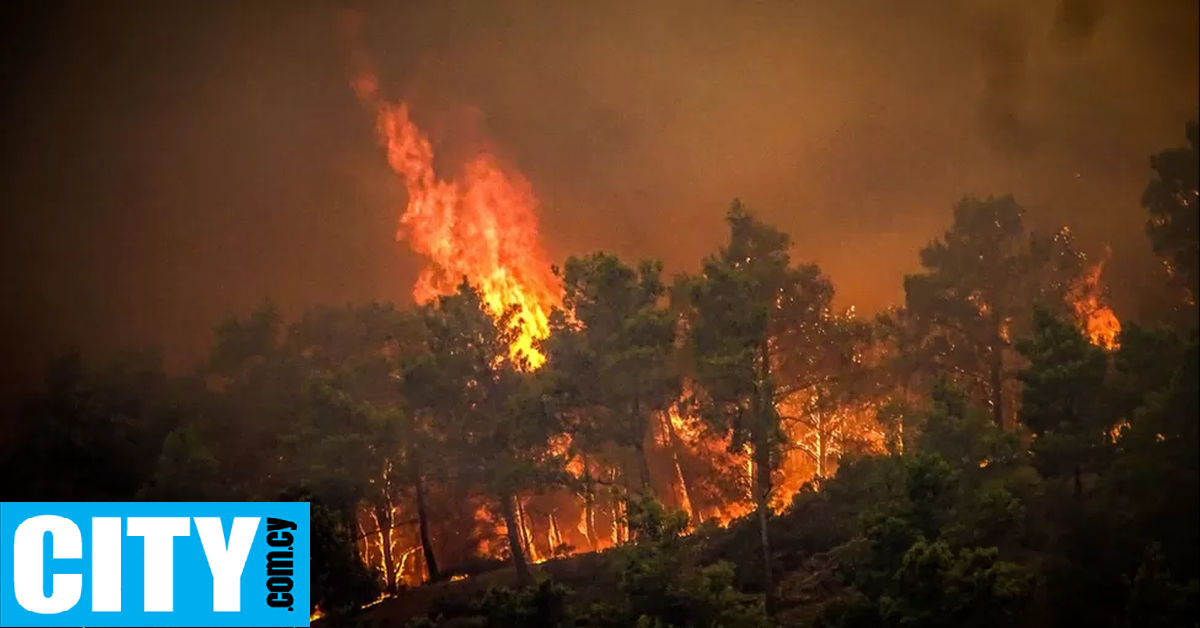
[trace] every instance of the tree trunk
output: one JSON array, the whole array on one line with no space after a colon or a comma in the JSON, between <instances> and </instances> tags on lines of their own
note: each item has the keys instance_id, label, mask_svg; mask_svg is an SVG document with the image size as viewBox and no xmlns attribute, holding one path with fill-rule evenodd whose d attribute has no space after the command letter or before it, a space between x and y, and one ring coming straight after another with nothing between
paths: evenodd
<instances>
[{"instance_id":1,"label":"tree trunk","mask_svg":"<svg viewBox=\"0 0 1200 628\"><path fill-rule=\"evenodd\" d=\"M584 488L584 506L585 532L589 545L594 552L598 550L598 540L596 536L594 514L595 507L594 498L594 482L592 481L589 461L586 455L582 456Z\"/></svg>"},{"instance_id":2,"label":"tree trunk","mask_svg":"<svg viewBox=\"0 0 1200 628\"><path fill-rule=\"evenodd\" d=\"M500 503L503 517L505 521L511 556L519 584L526 585L532 583L532 576L527 563L518 524L513 498L510 494L505 493L500 496Z\"/></svg>"},{"instance_id":3,"label":"tree trunk","mask_svg":"<svg viewBox=\"0 0 1200 628\"><path fill-rule=\"evenodd\" d=\"M365 529L364 530L357 505L349 514L351 519L350 525L355 526L351 529L357 530L356 547L361 543L361 553L364 557L368 567L374 567L371 563L372 557L370 551L370 539ZM373 519L374 514L373 509L369 511Z\"/></svg>"},{"instance_id":4,"label":"tree trunk","mask_svg":"<svg viewBox=\"0 0 1200 628\"><path fill-rule=\"evenodd\" d=\"M997 426L1001 428L1006 428L1006 415L1004 405L1003 382L1003 358L1004 342L999 323L997 323L994 331L994 335L989 358L989 373L993 419Z\"/></svg>"},{"instance_id":5,"label":"tree trunk","mask_svg":"<svg viewBox=\"0 0 1200 628\"><path fill-rule=\"evenodd\" d=\"M686 503L684 504L692 526L699 526L703 521L700 513L700 509L693 498L690 487L683 470L678 454L674 454L674 465L680 485L682 497Z\"/></svg>"},{"instance_id":6,"label":"tree trunk","mask_svg":"<svg viewBox=\"0 0 1200 628\"><path fill-rule=\"evenodd\" d=\"M816 477L820 480L825 478L825 464L827 452L827 446L826 421L824 412L818 411L817 416L816 445Z\"/></svg>"},{"instance_id":7,"label":"tree trunk","mask_svg":"<svg viewBox=\"0 0 1200 628\"><path fill-rule=\"evenodd\" d=\"M644 442L640 441L636 441L635 450L637 461L639 477L639 483L640 491L645 494L651 494L650 470Z\"/></svg>"},{"instance_id":8,"label":"tree trunk","mask_svg":"<svg viewBox=\"0 0 1200 628\"><path fill-rule=\"evenodd\" d=\"M684 473L679 454L682 444L678 438L669 416L664 419L675 466L679 479L683 496L687 503L693 526L698 526L702 522L700 510L691 492L690 483Z\"/></svg>"},{"instance_id":9,"label":"tree trunk","mask_svg":"<svg viewBox=\"0 0 1200 628\"><path fill-rule=\"evenodd\" d=\"M765 434L759 434L755 437L753 487L756 507L759 523L763 565L763 585L766 596L766 610L769 616L773 615L775 607L775 595L772 570L772 554L770 548L768 523L770 515L769 510L769 496L771 488L771 470L769 458L769 446L766 442ZM764 432L760 427L754 431Z\"/></svg>"},{"instance_id":10,"label":"tree trunk","mask_svg":"<svg viewBox=\"0 0 1200 628\"><path fill-rule=\"evenodd\" d=\"M561 529L559 527L557 518L552 511L547 517L548 525L547 537L548 535L549 552L546 558L551 558L555 557L557 551L564 545L564 541Z\"/></svg>"},{"instance_id":11,"label":"tree trunk","mask_svg":"<svg viewBox=\"0 0 1200 628\"><path fill-rule=\"evenodd\" d=\"M428 582L438 582L441 578L431 540L425 495L425 490L419 457L415 453L410 451L410 458L413 462L413 468L419 535L424 559L428 575Z\"/></svg>"},{"instance_id":12,"label":"tree trunk","mask_svg":"<svg viewBox=\"0 0 1200 628\"><path fill-rule=\"evenodd\" d=\"M771 431L773 427L774 403L773 392L770 387L771 369L769 343L764 339L761 350L761 378L757 388L756 415L753 419L752 434L754 471L752 483L759 522L763 564L763 585L765 593L765 609L768 616L774 616L776 604L776 596L773 581L772 556L769 540L769 497L771 489Z\"/></svg>"},{"instance_id":13,"label":"tree trunk","mask_svg":"<svg viewBox=\"0 0 1200 628\"><path fill-rule=\"evenodd\" d=\"M381 549L383 556L385 575L385 585L388 595L394 595L397 589L395 569L392 548L392 519L390 511L390 504L385 501L383 504L376 504L374 516L380 535Z\"/></svg>"},{"instance_id":14,"label":"tree trunk","mask_svg":"<svg viewBox=\"0 0 1200 628\"><path fill-rule=\"evenodd\" d=\"M639 403L635 398L633 406L631 440L636 453L639 475L640 487L644 494L651 494L651 487L650 468L645 445L646 436L645 421L642 420Z\"/></svg>"},{"instance_id":15,"label":"tree trunk","mask_svg":"<svg viewBox=\"0 0 1200 628\"><path fill-rule=\"evenodd\" d=\"M826 455L825 436L818 434L816 476L818 480L824 479L826 475L825 465Z\"/></svg>"},{"instance_id":16,"label":"tree trunk","mask_svg":"<svg viewBox=\"0 0 1200 628\"><path fill-rule=\"evenodd\" d=\"M627 470L623 462L619 468L614 468L612 472L612 482L614 486L621 486L624 490L624 495L613 495L611 499L611 508L612 516L614 545L623 545L628 539L628 529L625 514L626 497L630 490Z\"/></svg>"},{"instance_id":17,"label":"tree trunk","mask_svg":"<svg viewBox=\"0 0 1200 628\"><path fill-rule=\"evenodd\" d=\"M519 497L514 497L516 519L518 524L519 533L523 546L527 560L537 562L537 557L536 547L534 544L532 522L528 514L527 509Z\"/></svg>"}]
</instances>

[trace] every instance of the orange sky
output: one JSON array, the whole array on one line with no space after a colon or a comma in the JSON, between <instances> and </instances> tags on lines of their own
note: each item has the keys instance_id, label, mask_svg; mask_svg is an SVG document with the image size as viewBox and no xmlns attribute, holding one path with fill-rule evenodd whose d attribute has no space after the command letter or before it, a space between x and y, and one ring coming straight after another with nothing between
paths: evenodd
<instances>
[{"instance_id":1,"label":"orange sky","mask_svg":"<svg viewBox=\"0 0 1200 628\"><path fill-rule=\"evenodd\" d=\"M663 259L671 270L685 270L721 242L725 207L735 195L794 235L797 257L818 262L832 275L842 301L869 310L900 300L902 273L914 269L918 247L946 226L953 202L964 193L1014 192L1042 224L1068 222L1093 250L1112 242L1111 282L1127 315L1155 290L1138 201L1151 152L1183 142L1183 122L1197 112L1197 3L1180 0L1108 0L1092 35L1070 50L1055 43L1055 1L958 0L729 3L704 0L613 3L518 2L353 3L368 17L363 42L378 61L385 91L412 102L414 119L442 143L449 164L484 135L528 178L538 196L543 242L553 260L598 249ZM97 355L130 345L159 342L177 367L197 358L210 345L212 324L269 296L291 313L309 303L408 298L420 264L393 238L405 193L374 142L371 116L354 99L337 27L343 3L209 3L190 0L170 3L78 2L33 11L7 2L0 20L11 32L4 109L4 325L12 338L3 375L7 388L35 379L44 356L76 344ZM1016 115L1016 126L1001 128L980 110L989 102Z\"/></svg>"}]
</instances>

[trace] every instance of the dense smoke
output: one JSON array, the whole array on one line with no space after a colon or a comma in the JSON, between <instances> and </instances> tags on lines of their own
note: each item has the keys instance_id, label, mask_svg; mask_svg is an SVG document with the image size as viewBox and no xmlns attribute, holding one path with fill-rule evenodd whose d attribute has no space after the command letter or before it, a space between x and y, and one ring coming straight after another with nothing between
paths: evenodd
<instances>
[{"instance_id":1,"label":"dense smoke","mask_svg":"<svg viewBox=\"0 0 1200 628\"><path fill-rule=\"evenodd\" d=\"M1043 31L1054 46L1049 53L1068 56L1084 54L1097 32L1106 11L1104 0L1062 0L1054 10L1052 23L1048 29L1038 28L1043 25L1021 3L1001 2L984 10L980 26L980 63L984 83L981 98L981 112L985 125L984 132L1000 144L999 148L1020 148L1034 139L1030 134L1022 134L1022 109L1027 97L1031 59L1035 43L1041 39Z\"/></svg>"},{"instance_id":2,"label":"dense smoke","mask_svg":"<svg viewBox=\"0 0 1200 628\"><path fill-rule=\"evenodd\" d=\"M1052 31L1053 40L1066 50L1079 51L1090 43L1105 16L1107 8L1105 0L1063 0L1058 6Z\"/></svg>"},{"instance_id":3,"label":"dense smoke","mask_svg":"<svg viewBox=\"0 0 1200 628\"><path fill-rule=\"evenodd\" d=\"M486 135L506 163L526 175L538 197L543 241L553 261L595 249L663 259L669 271L690 269L721 241L721 214L735 196L794 236L798 258L816 261L833 277L840 302L868 312L901 300L902 273L916 266L916 250L946 227L952 204L965 193L1014 193L1038 223L1070 225L1093 255L1110 243L1114 254L1106 272L1121 316L1137 316L1157 287L1133 280L1158 267L1147 246L1138 197L1148 178L1148 155L1182 142L1183 124L1197 111L1197 3L1180 0L883 1L730 3L665 1L617 3L516 2L354 3L364 18L363 44L378 64L387 98L411 101L415 122L444 144L438 154L458 163L472 136ZM347 87L348 68L339 37L340 4L77 3L39 9L36 16L5 5L14 62L5 102L4 166L6 261L4 325L14 339L2 377L9 387L37 382L45 356L78 344L90 355L161 341L170 364L181 369L201 356L216 321L270 297L289 314L310 303L408 299L419 264L394 237L406 193L381 160L370 119ZM463 110L478 111L471 133L463 132Z\"/></svg>"}]
</instances>

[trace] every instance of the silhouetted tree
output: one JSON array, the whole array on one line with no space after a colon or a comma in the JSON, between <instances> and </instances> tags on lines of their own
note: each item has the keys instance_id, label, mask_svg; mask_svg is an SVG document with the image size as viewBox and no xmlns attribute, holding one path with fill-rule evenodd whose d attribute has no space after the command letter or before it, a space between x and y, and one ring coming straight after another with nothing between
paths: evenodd
<instances>
[{"instance_id":1,"label":"silhouetted tree","mask_svg":"<svg viewBox=\"0 0 1200 628\"><path fill-rule=\"evenodd\" d=\"M922 348L941 373L948 374L988 402L998 425L1010 425L1014 417L1012 381L1016 368L1012 342L1029 331L1031 304L1038 303L1066 310L1066 299L1085 269L1084 257L1074 249L1069 232L1064 229L1050 237L1026 231L1022 209L1011 196L985 199L965 198L955 207L953 226L939 239L933 241L919 252L923 272L905 277L906 304Z\"/></svg>"},{"instance_id":2,"label":"silhouetted tree","mask_svg":"<svg viewBox=\"0 0 1200 628\"><path fill-rule=\"evenodd\" d=\"M687 330L694 378L698 386L696 400L703 416L732 436L732 446L736 451L748 446L753 463L752 490L759 522L763 578L769 612L773 610L775 597L768 526L772 473L780 461L782 438L780 404L791 395L822 382L828 374L807 369L813 356L803 354L818 337L823 340L834 289L815 265L792 266L789 237L772 226L760 222L736 200L725 218L730 228L729 242L716 254L705 258L699 277L680 279L679 293L688 306Z\"/></svg>"},{"instance_id":3,"label":"silhouetted tree","mask_svg":"<svg viewBox=\"0 0 1200 628\"><path fill-rule=\"evenodd\" d=\"M1147 186L1142 196L1142 205L1151 213L1146 228L1154 250L1163 260L1174 281L1186 291L1187 298L1194 304L1200 293L1197 283L1200 277L1198 262L1200 255L1200 203L1198 178L1200 178L1200 126L1194 121L1186 125L1187 146L1165 150L1150 158L1150 163L1155 176Z\"/></svg>"},{"instance_id":4,"label":"silhouetted tree","mask_svg":"<svg viewBox=\"0 0 1200 628\"><path fill-rule=\"evenodd\" d=\"M1104 350L1094 345L1073 325L1056 317L1040 306L1035 310L1033 335L1018 342L1018 348L1030 364L1018 374L1022 384L1022 422L1034 435L1031 451L1038 470L1046 477L1069 477L1072 481L1076 498L1083 495L1083 473L1096 471L1105 461L1111 448L1116 419L1106 388L1108 356Z\"/></svg>"},{"instance_id":5,"label":"silhouetted tree","mask_svg":"<svg viewBox=\"0 0 1200 628\"><path fill-rule=\"evenodd\" d=\"M464 281L457 292L422 308L428 351L417 357L405 371L406 388L414 393L413 403L430 413L442 448L439 452L450 465L453 481L484 487L497 501L506 526L512 561L523 584L532 581L517 522L517 499L523 490L546 486L551 480L561 480L561 461L551 449L551 436L559 432L552 412L546 407L540 378L527 372L523 357L509 351L519 331L515 324L516 308L494 318L478 291Z\"/></svg>"},{"instance_id":6,"label":"silhouetted tree","mask_svg":"<svg viewBox=\"0 0 1200 628\"><path fill-rule=\"evenodd\" d=\"M680 381L673 364L675 322L669 311L659 305L667 290L661 279L661 263L645 261L636 270L625 265L615 256L598 253L584 258L570 257L561 272L564 288L563 309L552 313L552 333L546 344L547 366L570 407L584 423L573 430L594 444L611 443L634 452L642 491L650 490L650 467L645 446L652 418L668 409L680 396Z\"/></svg>"}]
</instances>

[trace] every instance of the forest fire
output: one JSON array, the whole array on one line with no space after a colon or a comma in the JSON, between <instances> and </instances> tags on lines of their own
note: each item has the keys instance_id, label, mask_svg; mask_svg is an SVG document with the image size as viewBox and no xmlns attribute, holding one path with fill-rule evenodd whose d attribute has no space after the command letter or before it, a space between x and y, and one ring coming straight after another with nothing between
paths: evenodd
<instances>
[{"instance_id":1,"label":"forest fire","mask_svg":"<svg viewBox=\"0 0 1200 628\"><path fill-rule=\"evenodd\" d=\"M407 104L387 102L380 94L375 74L361 71L352 83L358 98L374 110L378 137L393 171L404 179L408 196L397 236L430 261L413 290L418 303L453 292L464 278L479 288L494 316L515 307L522 334L511 349L528 357L530 367L537 369L546 361L535 345L549 334L549 312L561 299L538 237L536 202L531 186L519 173L505 169L494 154L483 150L459 166L451 179L435 172L433 143L413 122ZM515 505L516 536L529 563L537 564L582 551L600 551L630 541L624 498L639 491L636 453L615 450L591 457L573 449L569 435L551 441L550 454L561 459L574 485L516 497ZM751 488L754 469L748 446L733 448L730 438L674 404L652 423L643 448L650 490L669 507L688 513L692 528L707 520L724 527L754 511ZM805 484L834 474L839 456L849 451L882 451L883 436L874 420L878 400L843 403L824 399L824 391L815 390L780 407L790 417L783 427L788 441L773 477L772 510L782 513ZM509 553L507 526L487 498L442 493L436 551L452 564L482 560L504 561ZM415 516L394 511L384 518L365 510L359 517L378 530L395 528L391 534L361 534L362 555L371 566L392 576L387 581L415 587L429 578L415 526L400 523ZM1089 267L1071 288L1068 299L1082 328L1094 344L1113 349L1121 326L1103 300L1102 262ZM453 582L468 576L462 572L448 575Z\"/></svg>"},{"instance_id":2,"label":"forest fire","mask_svg":"<svg viewBox=\"0 0 1200 628\"><path fill-rule=\"evenodd\" d=\"M508 559L516 542L529 563L535 564L584 551L601 551L630 541L625 498L647 489L668 507L687 513L692 529L704 521L726 526L754 511L751 488L755 471L750 446L689 413L683 401L691 397L686 390L669 408L654 415L641 446L576 448L569 433L551 437L548 454L559 460L571 480L558 487L516 495L510 520L517 526L512 537L492 498L477 491L458 491L431 483L427 491L438 520L431 548L444 569L440 577L452 581L465 580L481 561L497 564ZM549 312L563 300L539 240L536 196L525 177L504 165L494 152L482 148L458 164L435 170L435 144L415 123L407 103L388 101L381 93L377 74L360 58L352 86L359 100L374 113L376 134L391 169L403 179L408 195L397 236L429 261L412 292L418 303L453 293L464 279L479 289L493 316L515 308L521 333L511 350L528 358L530 368L538 369L546 360L536 345L550 334ZM770 508L780 514L809 480L819 481L835 474L839 457L848 452L882 452L884 436L875 419L883 398L843 399L820 386L779 402L785 439L773 478ZM390 587L418 585L430 579L413 513L401 507L382 514L364 508L359 514L361 555L370 566L385 574ZM1068 299L1082 329L1098 345L1112 350L1121 327L1102 295L1103 262L1091 266L1070 288Z\"/></svg>"},{"instance_id":3,"label":"forest fire","mask_svg":"<svg viewBox=\"0 0 1200 628\"><path fill-rule=\"evenodd\" d=\"M517 536L530 563L536 564L586 551L601 551L628 542L631 537L625 518L624 497L637 491L629 452L611 451L603 457L591 459L572 450L569 439L559 439L551 448L566 461L564 467L579 486L520 496L516 504ZM729 452L729 437L722 438L708 431L699 420L672 408L656 421L647 440L652 490L669 507L689 514L691 528L706 520L724 526L751 513L749 456L744 452ZM508 557L505 525L489 501L431 489L440 518L435 534L435 547L440 559L451 568L481 560L501 562ZM359 512L360 553L366 563L383 574L391 566L396 584L415 587L427 579L413 512L395 511L390 519L397 528L385 539L376 514L365 508ZM795 491L808 479L811 465L789 465L777 472L776 511L786 507ZM469 574L454 572L447 579L453 582L465 579Z\"/></svg>"},{"instance_id":4,"label":"forest fire","mask_svg":"<svg viewBox=\"0 0 1200 628\"><path fill-rule=\"evenodd\" d=\"M1106 247L1104 257L1097 263L1088 267L1081 278L1072 289L1069 298L1079 323L1092 343L1103 348L1111 350L1117 348L1121 327L1119 320L1116 315L1103 301L1103 286L1101 278L1105 267L1111 254L1111 249Z\"/></svg>"},{"instance_id":5,"label":"forest fire","mask_svg":"<svg viewBox=\"0 0 1200 628\"><path fill-rule=\"evenodd\" d=\"M14 25L4 173L13 289L5 308L10 358L0 382L0 531L25 553L0 568L0 624L136 625L156 606L165 625L293 625L431 628L966 626L1195 626L1200 615L1200 386L1200 180L1197 3L1087 1L926 3L698 3L650 2L477 2L229 3L229 10L197 3L146 3L97 12L84 3L27 3L3 22ZM43 586L44 558L72 548L92 517L151 513L255 516L265 536L196 516L196 532L255 588L239 600L214 563L214 587L158 587L121 605L120 561L93 541L96 559ZM174 533L131 529L151 549ZM72 590L80 578L98 583L90 605ZM212 550L183 539L177 551Z\"/></svg>"},{"instance_id":6,"label":"forest fire","mask_svg":"<svg viewBox=\"0 0 1200 628\"><path fill-rule=\"evenodd\" d=\"M526 355L532 368L538 368L545 360L534 345L549 334L548 312L560 299L538 236L535 195L522 174L505 168L493 153L482 150L455 169L451 179L434 170L434 144L414 123L407 103L387 101L381 94L377 76L360 54L352 86L356 95L375 115L377 137L392 170L404 180L408 197L397 236L429 261L412 293L419 303L453 292L464 278L480 289L494 316L515 307L522 332L512 351ZM592 460L570 452L570 440L555 443L551 452L567 460L566 469L577 481L593 485L581 495L565 490L519 498L516 505L517 535L530 562L535 564L582 550L599 551L629 539L620 496L631 491L629 464L618 452L607 460ZM695 418L683 418L674 410L662 416L656 442L648 442L652 457L663 462L652 471L652 482L695 522L707 516L723 525L752 511L748 488L748 456L728 453L728 441L703 432ZM361 531L363 559L381 571L394 570L393 580L416 586L427 576L415 530L396 530L390 534L369 534ZM507 553L505 526L488 505L479 505L457 525L448 524L442 534L474 539L468 554L499 560ZM381 530L391 524L366 511L360 514L360 526ZM389 513L390 522L402 521L401 512Z\"/></svg>"},{"instance_id":7,"label":"forest fire","mask_svg":"<svg viewBox=\"0 0 1200 628\"><path fill-rule=\"evenodd\" d=\"M419 303L453 292L464 278L481 290L491 311L497 315L516 307L521 334L513 349L526 355L534 369L545 361L533 345L548 334L548 312L556 300L550 268L539 240L535 198L528 182L518 173L505 169L495 155L483 150L458 168L455 178L447 180L434 171L434 150L430 139L413 123L407 104L387 102L380 94L375 73L361 68L352 85L359 99L374 110L379 143L386 149L388 164L404 180L408 194L407 206L401 216L397 240L407 240L414 251L430 260L414 288L414 296Z\"/></svg>"}]
</instances>

